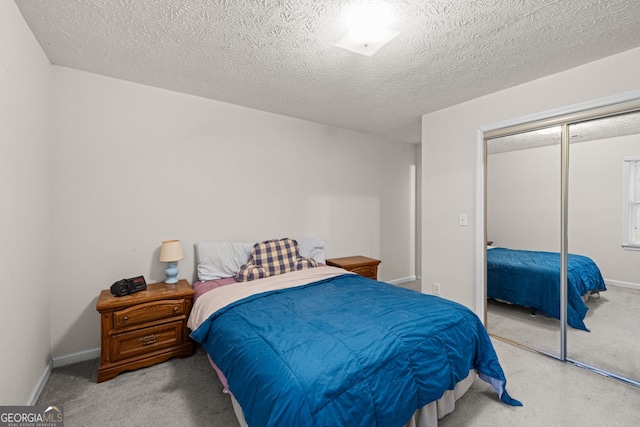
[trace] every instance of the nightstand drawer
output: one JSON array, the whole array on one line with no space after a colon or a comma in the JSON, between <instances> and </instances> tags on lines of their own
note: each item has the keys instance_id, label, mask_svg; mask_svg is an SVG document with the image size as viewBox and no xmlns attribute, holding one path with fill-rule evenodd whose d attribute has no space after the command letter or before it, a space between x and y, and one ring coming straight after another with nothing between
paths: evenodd
<instances>
[{"instance_id":1,"label":"nightstand drawer","mask_svg":"<svg viewBox=\"0 0 640 427\"><path fill-rule=\"evenodd\" d=\"M183 340L183 321L177 321L166 324L123 333L112 336L111 349L111 361L115 362L119 360L146 354L153 351L176 345L181 344Z\"/></svg>"},{"instance_id":2,"label":"nightstand drawer","mask_svg":"<svg viewBox=\"0 0 640 427\"><path fill-rule=\"evenodd\" d=\"M185 299L177 299L173 300L163 300L146 303L131 307L124 310L115 311L113 315L114 328L120 328L175 316L187 314Z\"/></svg>"},{"instance_id":3,"label":"nightstand drawer","mask_svg":"<svg viewBox=\"0 0 640 427\"><path fill-rule=\"evenodd\" d=\"M369 266L363 266L359 267L355 267L351 269L351 271L357 274L368 278L377 279L377 266L373 267Z\"/></svg>"}]
</instances>

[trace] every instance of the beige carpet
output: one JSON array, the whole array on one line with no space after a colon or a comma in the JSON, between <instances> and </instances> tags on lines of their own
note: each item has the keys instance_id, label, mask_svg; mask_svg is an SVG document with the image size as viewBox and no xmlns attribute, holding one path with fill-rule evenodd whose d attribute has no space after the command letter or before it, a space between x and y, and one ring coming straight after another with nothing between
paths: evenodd
<instances>
[{"instance_id":1,"label":"beige carpet","mask_svg":"<svg viewBox=\"0 0 640 427\"><path fill-rule=\"evenodd\" d=\"M638 410L640 403L640 389L625 384L599 375L577 367L569 363L559 361L494 339L493 342L507 378L507 388L511 396L522 401L524 406L519 408L505 405L495 399L495 395L489 385L479 380L475 381L470 390L459 400L455 411L440 420L439 427L512 427L516 426L555 427L623 427L638 426Z\"/></svg>"},{"instance_id":2,"label":"beige carpet","mask_svg":"<svg viewBox=\"0 0 640 427\"><path fill-rule=\"evenodd\" d=\"M121 374L110 381L96 383L99 358L54 369L38 400L37 405L63 405L65 427L86 427L129 426L136 427L157 426L238 426L228 395L222 393L222 387L204 352L200 349L195 355L184 359L178 358L147 368Z\"/></svg>"},{"instance_id":3,"label":"beige carpet","mask_svg":"<svg viewBox=\"0 0 640 427\"><path fill-rule=\"evenodd\" d=\"M567 342L567 357L632 379L640 382L640 291L608 285L608 290L600 294L600 298L591 298L586 303L589 309L584 321L591 332L587 332L568 327ZM531 310L490 300L488 306L487 327L491 334L509 339L537 349L559 355L560 343L559 321L542 315L531 316Z\"/></svg>"}]
</instances>

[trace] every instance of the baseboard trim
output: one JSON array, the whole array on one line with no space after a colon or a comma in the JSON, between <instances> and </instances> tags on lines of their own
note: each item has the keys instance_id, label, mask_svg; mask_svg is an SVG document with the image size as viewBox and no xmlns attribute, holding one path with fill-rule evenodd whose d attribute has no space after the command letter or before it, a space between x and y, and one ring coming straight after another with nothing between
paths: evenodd
<instances>
[{"instance_id":1,"label":"baseboard trim","mask_svg":"<svg viewBox=\"0 0 640 427\"><path fill-rule=\"evenodd\" d=\"M34 406L37 402L51 374L52 369L63 366L100 357L101 348L97 348L51 359L47 365L44 371L33 390L26 404L28 406Z\"/></svg>"},{"instance_id":2,"label":"baseboard trim","mask_svg":"<svg viewBox=\"0 0 640 427\"><path fill-rule=\"evenodd\" d=\"M405 283L416 280L416 276L415 275L411 275L413 276L410 276L393 280L386 282L392 284L397 285Z\"/></svg>"},{"instance_id":3,"label":"baseboard trim","mask_svg":"<svg viewBox=\"0 0 640 427\"><path fill-rule=\"evenodd\" d=\"M94 359L100 357L101 348L96 348L68 355L57 357L52 359L53 364L53 368L69 365L75 363L89 360Z\"/></svg>"},{"instance_id":4,"label":"baseboard trim","mask_svg":"<svg viewBox=\"0 0 640 427\"><path fill-rule=\"evenodd\" d=\"M52 369L52 364L53 366L52 360L50 360L35 387L28 400L26 404L28 406L35 406L40 395L44 387L50 376Z\"/></svg>"},{"instance_id":5,"label":"baseboard trim","mask_svg":"<svg viewBox=\"0 0 640 427\"><path fill-rule=\"evenodd\" d=\"M629 282L620 281L605 279L605 284L608 285L626 288L637 290L640 290L640 284Z\"/></svg>"}]
</instances>

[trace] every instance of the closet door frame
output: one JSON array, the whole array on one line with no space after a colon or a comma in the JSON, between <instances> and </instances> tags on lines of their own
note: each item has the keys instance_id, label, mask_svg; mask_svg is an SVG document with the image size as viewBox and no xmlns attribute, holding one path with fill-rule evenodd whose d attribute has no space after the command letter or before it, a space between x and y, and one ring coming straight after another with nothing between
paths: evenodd
<instances>
[{"instance_id":1,"label":"closet door frame","mask_svg":"<svg viewBox=\"0 0 640 427\"><path fill-rule=\"evenodd\" d=\"M569 126L577 123L633 111L640 111L640 90L617 95L514 119L479 127L476 133L476 201L476 242L476 312L487 326L486 250L487 234L487 140L555 126L561 126L561 216L560 220L561 240L560 317L561 332L560 330L559 356L547 353L520 343L516 344L564 361L568 361L585 368L602 373L600 369L567 358L567 277L568 237L569 153ZM637 382L612 374L612 377L640 386Z\"/></svg>"}]
</instances>

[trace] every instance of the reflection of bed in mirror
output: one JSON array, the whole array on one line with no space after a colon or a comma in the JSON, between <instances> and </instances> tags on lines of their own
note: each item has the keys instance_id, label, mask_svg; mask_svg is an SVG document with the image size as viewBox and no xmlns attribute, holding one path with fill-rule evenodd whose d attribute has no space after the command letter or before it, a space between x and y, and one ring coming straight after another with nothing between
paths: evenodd
<instances>
[{"instance_id":1,"label":"reflection of bed in mirror","mask_svg":"<svg viewBox=\"0 0 640 427\"><path fill-rule=\"evenodd\" d=\"M477 374L492 385L505 403L519 405L506 392L504 375L486 330L476 315L465 307L451 301L363 277L336 267L323 266L323 251L317 251L319 266L238 283L233 277L214 277L236 270L241 262L247 263L246 244L208 244L209 255L203 251L204 245L197 247L198 273L217 271L221 274L199 276L202 281L194 283L196 298L189 322L193 338L205 348L223 385L229 392L240 425L405 425L437 426L437 419L454 410L456 400L468 389ZM231 253L222 253L231 246Z\"/></svg>"},{"instance_id":2,"label":"reflection of bed in mirror","mask_svg":"<svg viewBox=\"0 0 640 427\"><path fill-rule=\"evenodd\" d=\"M560 315L560 253L531 251L492 247L487 250L487 297L492 299L538 310L551 317L559 319ZM574 328L589 331L583 322L588 309L585 302L589 295L607 290L598 265L591 259L583 255L568 254L567 293L567 323Z\"/></svg>"}]
</instances>

